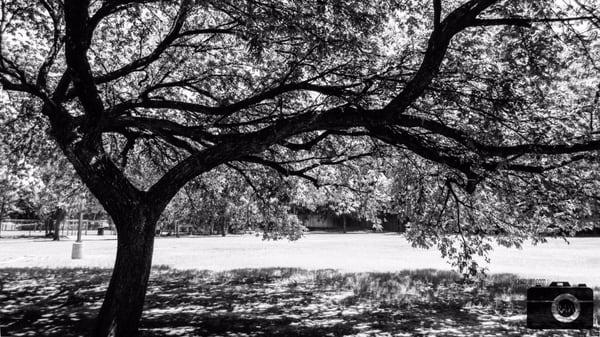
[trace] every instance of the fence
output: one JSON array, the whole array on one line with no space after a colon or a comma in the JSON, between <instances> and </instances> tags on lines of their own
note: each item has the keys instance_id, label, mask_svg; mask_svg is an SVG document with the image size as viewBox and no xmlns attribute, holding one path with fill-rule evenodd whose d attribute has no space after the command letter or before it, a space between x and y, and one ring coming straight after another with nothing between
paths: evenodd
<instances>
[{"instance_id":1,"label":"fence","mask_svg":"<svg viewBox=\"0 0 600 337\"><path fill-rule=\"evenodd\" d=\"M4 219L0 221L0 237L31 236L44 236L47 232L43 221L36 219ZM83 219L81 228L83 235L97 235L97 228L105 228L115 234L114 227L109 224L107 220L99 220ZM60 235L63 236L76 235L79 221L79 219L67 219L61 224L60 231Z\"/></svg>"}]
</instances>

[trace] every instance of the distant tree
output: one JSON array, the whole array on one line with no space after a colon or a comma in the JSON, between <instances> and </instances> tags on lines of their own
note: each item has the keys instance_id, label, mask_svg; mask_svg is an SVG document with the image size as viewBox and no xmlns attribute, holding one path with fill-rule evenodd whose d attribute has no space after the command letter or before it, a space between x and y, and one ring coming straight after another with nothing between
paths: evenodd
<instances>
[{"instance_id":1,"label":"distant tree","mask_svg":"<svg viewBox=\"0 0 600 337\"><path fill-rule=\"evenodd\" d=\"M338 216L345 222L345 217L351 216L373 224L373 229L378 231L382 229L381 223L383 216L389 209L391 198L393 177L390 173L394 167L388 158L378 158L376 153L367 152L368 156L362 151L358 154L346 153L347 158L342 158L339 163L331 165L324 165L314 170L318 180L312 183L305 180L300 180L293 184L293 192L291 196L291 204L313 212L327 210Z\"/></svg>"},{"instance_id":2,"label":"distant tree","mask_svg":"<svg viewBox=\"0 0 600 337\"><path fill-rule=\"evenodd\" d=\"M489 230L467 214L480 216L518 236L532 227L521 228L516 213L570 218L586 211L584 197L597 191L597 152L600 146L597 136L598 48L598 19L593 0L568 2L476 0L420 1L273 1L235 0L213 1L43 0L39 1L1 0L0 82L20 120L47 123L49 133L85 184L115 221L119 242L114 270L99 317L94 336L136 336L150 272L156 223L171 199L190 181L226 164L249 170L260 164L283 175L302 177L318 184L317 168L347 160L337 141L370 145L365 150L384 148L397 153L420 156L428 179L424 195L433 207L421 209L419 243L427 245L435 239L446 256L458 256L460 268L467 268L470 255L487 247L479 232ZM458 234L440 237L434 225L439 217L444 231ZM269 221L267 227L279 225Z\"/></svg>"},{"instance_id":3,"label":"distant tree","mask_svg":"<svg viewBox=\"0 0 600 337\"><path fill-rule=\"evenodd\" d=\"M290 195L294 182L267 170L263 167L254 165L253 169L230 165L218 168L191 182L174 197L161 216L161 223L173 228L177 222L193 226L196 231L212 234L220 233L225 235L229 232L254 232L266 238L277 238L286 237L292 239L300 237L305 229L291 210Z\"/></svg>"},{"instance_id":4,"label":"distant tree","mask_svg":"<svg viewBox=\"0 0 600 337\"><path fill-rule=\"evenodd\" d=\"M23 206L30 205L31 202L43 187L43 184L40 178L40 171L38 167L14 156L8 151L8 147L0 141L0 223L8 215L20 212L27 211ZM1 234L2 227L0 225L0 236Z\"/></svg>"},{"instance_id":5,"label":"distant tree","mask_svg":"<svg viewBox=\"0 0 600 337\"><path fill-rule=\"evenodd\" d=\"M52 231L53 235L53 240L55 241L59 241L60 239L60 231L61 227L66 219L67 213L65 209L61 207L57 207L53 213L52 213L51 217L53 225Z\"/></svg>"}]
</instances>

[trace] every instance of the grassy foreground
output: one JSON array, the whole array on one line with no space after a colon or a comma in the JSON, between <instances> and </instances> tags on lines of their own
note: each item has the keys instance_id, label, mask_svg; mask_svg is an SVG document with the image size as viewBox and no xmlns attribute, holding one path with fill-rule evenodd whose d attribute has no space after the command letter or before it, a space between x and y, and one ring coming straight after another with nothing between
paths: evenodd
<instances>
[{"instance_id":1,"label":"grassy foreground","mask_svg":"<svg viewBox=\"0 0 600 337\"><path fill-rule=\"evenodd\" d=\"M594 331L547 330L543 331L525 329L525 290L531 284L512 275L491 275L482 283L464 283L458 274L446 271L426 270L405 271L396 273L355 273L345 274L331 270L311 271L287 268L244 269L221 272L170 269L166 267L155 267L152 273L142 324L142 336L393 336L523 336L599 336L597 311ZM0 336L84 336L90 327L99 308L110 274L108 269L10 269L0 269ZM600 289L595 288L597 297ZM599 300L596 296L596 308Z\"/></svg>"}]
</instances>

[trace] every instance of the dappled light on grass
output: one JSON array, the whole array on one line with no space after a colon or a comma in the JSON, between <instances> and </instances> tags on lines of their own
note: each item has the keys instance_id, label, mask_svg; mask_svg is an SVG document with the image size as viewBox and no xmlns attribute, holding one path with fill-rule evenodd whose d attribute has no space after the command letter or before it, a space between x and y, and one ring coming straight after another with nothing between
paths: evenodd
<instances>
[{"instance_id":1,"label":"dappled light on grass","mask_svg":"<svg viewBox=\"0 0 600 337\"><path fill-rule=\"evenodd\" d=\"M483 283L463 282L458 274L446 271L426 270L406 271L395 273L342 273L332 270L311 271L289 268L244 269L220 272L185 270L176 270L161 266L153 268L142 324L142 336L385 336L442 335L446 336L505 335L556 336L558 331L538 331L525 329L525 289L519 279L512 275L492 275ZM92 325L110 276L108 269L32 269L0 269L0 325L5 336L83 336ZM585 331L563 331L557 335L586 336Z\"/></svg>"},{"instance_id":2,"label":"dappled light on grass","mask_svg":"<svg viewBox=\"0 0 600 337\"><path fill-rule=\"evenodd\" d=\"M77 336L86 332L93 320L100 306L110 275L110 270L104 269L77 269L8 268L0 270L0 326L2 326L3 336Z\"/></svg>"}]
</instances>

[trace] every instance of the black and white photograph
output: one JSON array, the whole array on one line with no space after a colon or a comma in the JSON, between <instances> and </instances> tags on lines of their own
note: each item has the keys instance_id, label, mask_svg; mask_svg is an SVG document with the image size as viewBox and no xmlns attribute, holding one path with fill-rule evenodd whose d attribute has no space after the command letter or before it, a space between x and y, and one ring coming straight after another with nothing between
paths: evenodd
<instances>
[{"instance_id":1,"label":"black and white photograph","mask_svg":"<svg viewBox=\"0 0 600 337\"><path fill-rule=\"evenodd\" d=\"M600 336L600 0L0 0L0 337L342 337L479 336L580 337Z\"/></svg>"}]
</instances>

